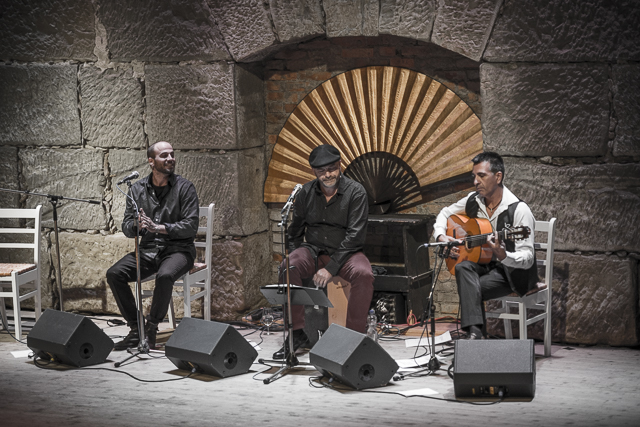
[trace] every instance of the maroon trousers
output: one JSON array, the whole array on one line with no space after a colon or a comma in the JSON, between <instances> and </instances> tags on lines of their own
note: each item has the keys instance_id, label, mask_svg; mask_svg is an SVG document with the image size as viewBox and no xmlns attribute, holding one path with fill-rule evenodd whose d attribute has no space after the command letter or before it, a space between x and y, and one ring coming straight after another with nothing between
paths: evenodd
<instances>
[{"instance_id":1,"label":"maroon trousers","mask_svg":"<svg viewBox=\"0 0 640 427\"><path fill-rule=\"evenodd\" d=\"M373 293L374 275L369 261L363 252L357 252L350 257L338 272L338 276L351 283L350 295L348 301L346 327L355 331L365 333L367 317ZM293 251L290 255L290 281L291 285L303 286L303 280L313 277L316 271L326 266L331 258L327 255L319 255L316 270L316 262L307 248L302 247ZM303 329L305 324L304 313L304 306L296 305L291 307L293 324L293 330ZM281 271L285 271L284 266L285 261L282 262ZM286 281L286 276L283 276L283 281Z\"/></svg>"}]
</instances>

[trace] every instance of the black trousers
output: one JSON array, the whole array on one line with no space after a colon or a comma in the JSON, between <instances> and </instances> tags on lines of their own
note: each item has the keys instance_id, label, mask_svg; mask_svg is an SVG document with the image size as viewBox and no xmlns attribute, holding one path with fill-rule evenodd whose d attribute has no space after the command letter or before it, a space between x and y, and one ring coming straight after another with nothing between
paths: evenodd
<instances>
[{"instance_id":1,"label":"black trousers","mask_svg":"<svg viewBox=\"0 0 640 427\"><path fill-rule=\"evenodd\" d=\"M148 320L154 323L159 323L163 321L167 313L175 281L190 270L193 266L194 260L189 253L175 252L163 255L161 252L157 257L153 258L143 253L140 259L141 280L156 273L156 280ZM137 309L133 292L129 282L136 282L136 261L135 252L131 252L122 258L107 271L106 277L121 313L131 328L137 325Z\"/></svg>"},{"instance_id":2,"label":"black trousers","mask_svg":"<svg viewBox=\"0 0 640 427\"><path fill-rule=\"evenodd\" d=\"M461 320L461 327L464 328L475 325L483 326L485 323L485 318L484 301L508 295L513 292L510 286L505 272L502 267L496 266L495 264L483 265L479 265L470 261L461 261L455 268L455 274L460 302Z\"/></svg>"}]
</instances>

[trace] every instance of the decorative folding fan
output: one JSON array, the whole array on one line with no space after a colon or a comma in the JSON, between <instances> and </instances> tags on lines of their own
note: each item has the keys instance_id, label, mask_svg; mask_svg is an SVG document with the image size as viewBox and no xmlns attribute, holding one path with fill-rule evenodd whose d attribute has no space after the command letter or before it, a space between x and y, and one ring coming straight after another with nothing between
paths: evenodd
<instances>
[{"instance_id":1,"label":"decorative folding fan","mask_svg":"<svg viewBox=\"0 0 640 427\"><path fill-rule=\"evenodd\" d=\"M311 92L293 111L280 133L274 149L265 186L265 202L284 202L296 184L306 182L315 178L308 163L309 154L317 145L330 144L340 149L345 175L363 184L369 196L370 212L375 213L397 212L433 200L443 185L467 179L472 168L471 158L482 151L481 121L457 95L440 83L423 74L403 68L377 66L357 69L335 76Z\"/></svg>"}]
</instances>

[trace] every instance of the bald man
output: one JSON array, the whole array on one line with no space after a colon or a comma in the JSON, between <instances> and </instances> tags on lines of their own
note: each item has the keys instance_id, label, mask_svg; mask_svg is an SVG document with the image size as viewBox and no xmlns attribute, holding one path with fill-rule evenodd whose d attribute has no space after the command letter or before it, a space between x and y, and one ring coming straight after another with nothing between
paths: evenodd
<instances>
[{"instance_id":1,"label":"bald man","mask_svg":"<svg viewBox=\"0 0 640 427\"><path fill-rule=\"evenodd\" d=\"M130 238L136 237L135 217L138 216L140 227L140 261L141 279L156 274L155 286L150 310L145 323L145 335L150 349L155 349L158 324L163 320L167 313L175 281L193 267L196 254L194 242L199 223L199 203L195 188L191 182L175 173L176 160L173 148L168 142L157 142L149 147L147 151L148 163L152 173L131 186L122 225L123 234ZM121 313L130 328L129 334L121 341L115 344L114 350L119 351L138 346L140 342L137 320L137 308L132 290L129 284L137 279L135 252L130 252L107 271L107 281L113 293ZM135 200L138 207L137 213L131 198Z\"/></svg>"}]
</instances>

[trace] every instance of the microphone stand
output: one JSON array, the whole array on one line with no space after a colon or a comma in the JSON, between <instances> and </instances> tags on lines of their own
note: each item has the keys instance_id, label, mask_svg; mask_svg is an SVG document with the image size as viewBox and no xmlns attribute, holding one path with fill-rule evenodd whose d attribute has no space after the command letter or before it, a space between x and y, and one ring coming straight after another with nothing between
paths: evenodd
<instances>
[{"instance_id":1,"label":"microphone stand","mask_svg":"<svg viewBox=\"0 0 640 427\"><path fill-rule=\"evenodd\" d=\"M58 220L57 209L57 205L60 200L78 201L87 203L100 205L100 201L85 199L67 197L56 195L36 193L28 191L16 190L0 188L0 191L30 195L43 197L47 197L52 206L53 210L52 214L54 226L54 232L56 243L56 262L57 264L56 279L59 295L59 301L60 311L64 311L63 302L62 276L61 269L59 242L59 232L57 220Z\"/></svg>"},{"instance_id":2,"label":"microphone stand","mask_svg":"<svg viewBox=\"0 0 640 427\"><path fill-rule=\"evenodd\" d=\"M444 261L449 255L452 247L462 245L454 240L450 242L425 243L417 248L416 253L423 247L436 246L438 247L434 257L436 257L436 267L432 274L432 286L427 301L427 316L425 316L425 321L424 330L426 331L430 322L431 330L431 338L430 359L427 365L427 370L434 372L441 368L441 363L437 358L435 352L435 314L434 293L440 272ZM440 263L437 262L438 257L440 258Z\"/></svg>"},{"instance_id":3,"label":"microphone stand","mask_svg":"<svg viewBox=\"0 0 640 427\"><path fill-rule=\"evenodd\" d=\"M284 316L284 346L289 348L289 352L285 351L284 365L270 377L263 380L263 384L268 384L280 378L290 369L300 364L295 354L293 342L293 323L291 307L291 288L289 271L290 269L288 226L288 220L291 209L293 205L293 201L291 200L286 203L281 212L281 221L278 225L282 227L283 239L283 249L286 280L282 287L280 287L281 277L279 273L279 286L278 293L281 294L286 291L286 299L283 310Z\"/></svg>"},{"instance_id":4,"label":"microphone stand","mask_svg":"<svg viewBox=\"0 0 640 427\"><path fill-rule=\"evenodd\" d=\"M144 320L142 302L141 275L140 264L140 252L139 239L140 235L139 222L139 209L134 199L130 195L124 193L116 183L116 188L128 198L132 201L135 213L134 218L134 227L136 231L135 240L136 268L136 280L135 291L137 311L137 324L139 335L139 343L136 351L135 352L130 349L126 349L130 354L130 356L119 362L114 363L114 367L119 367L124 363L133 358L143 354L149 355L150 350L149 345L146 339L144 328ZM131 193L131 180L127 180L126 183L129 190L129 194Z\"/></svg>"}]
</instances>

